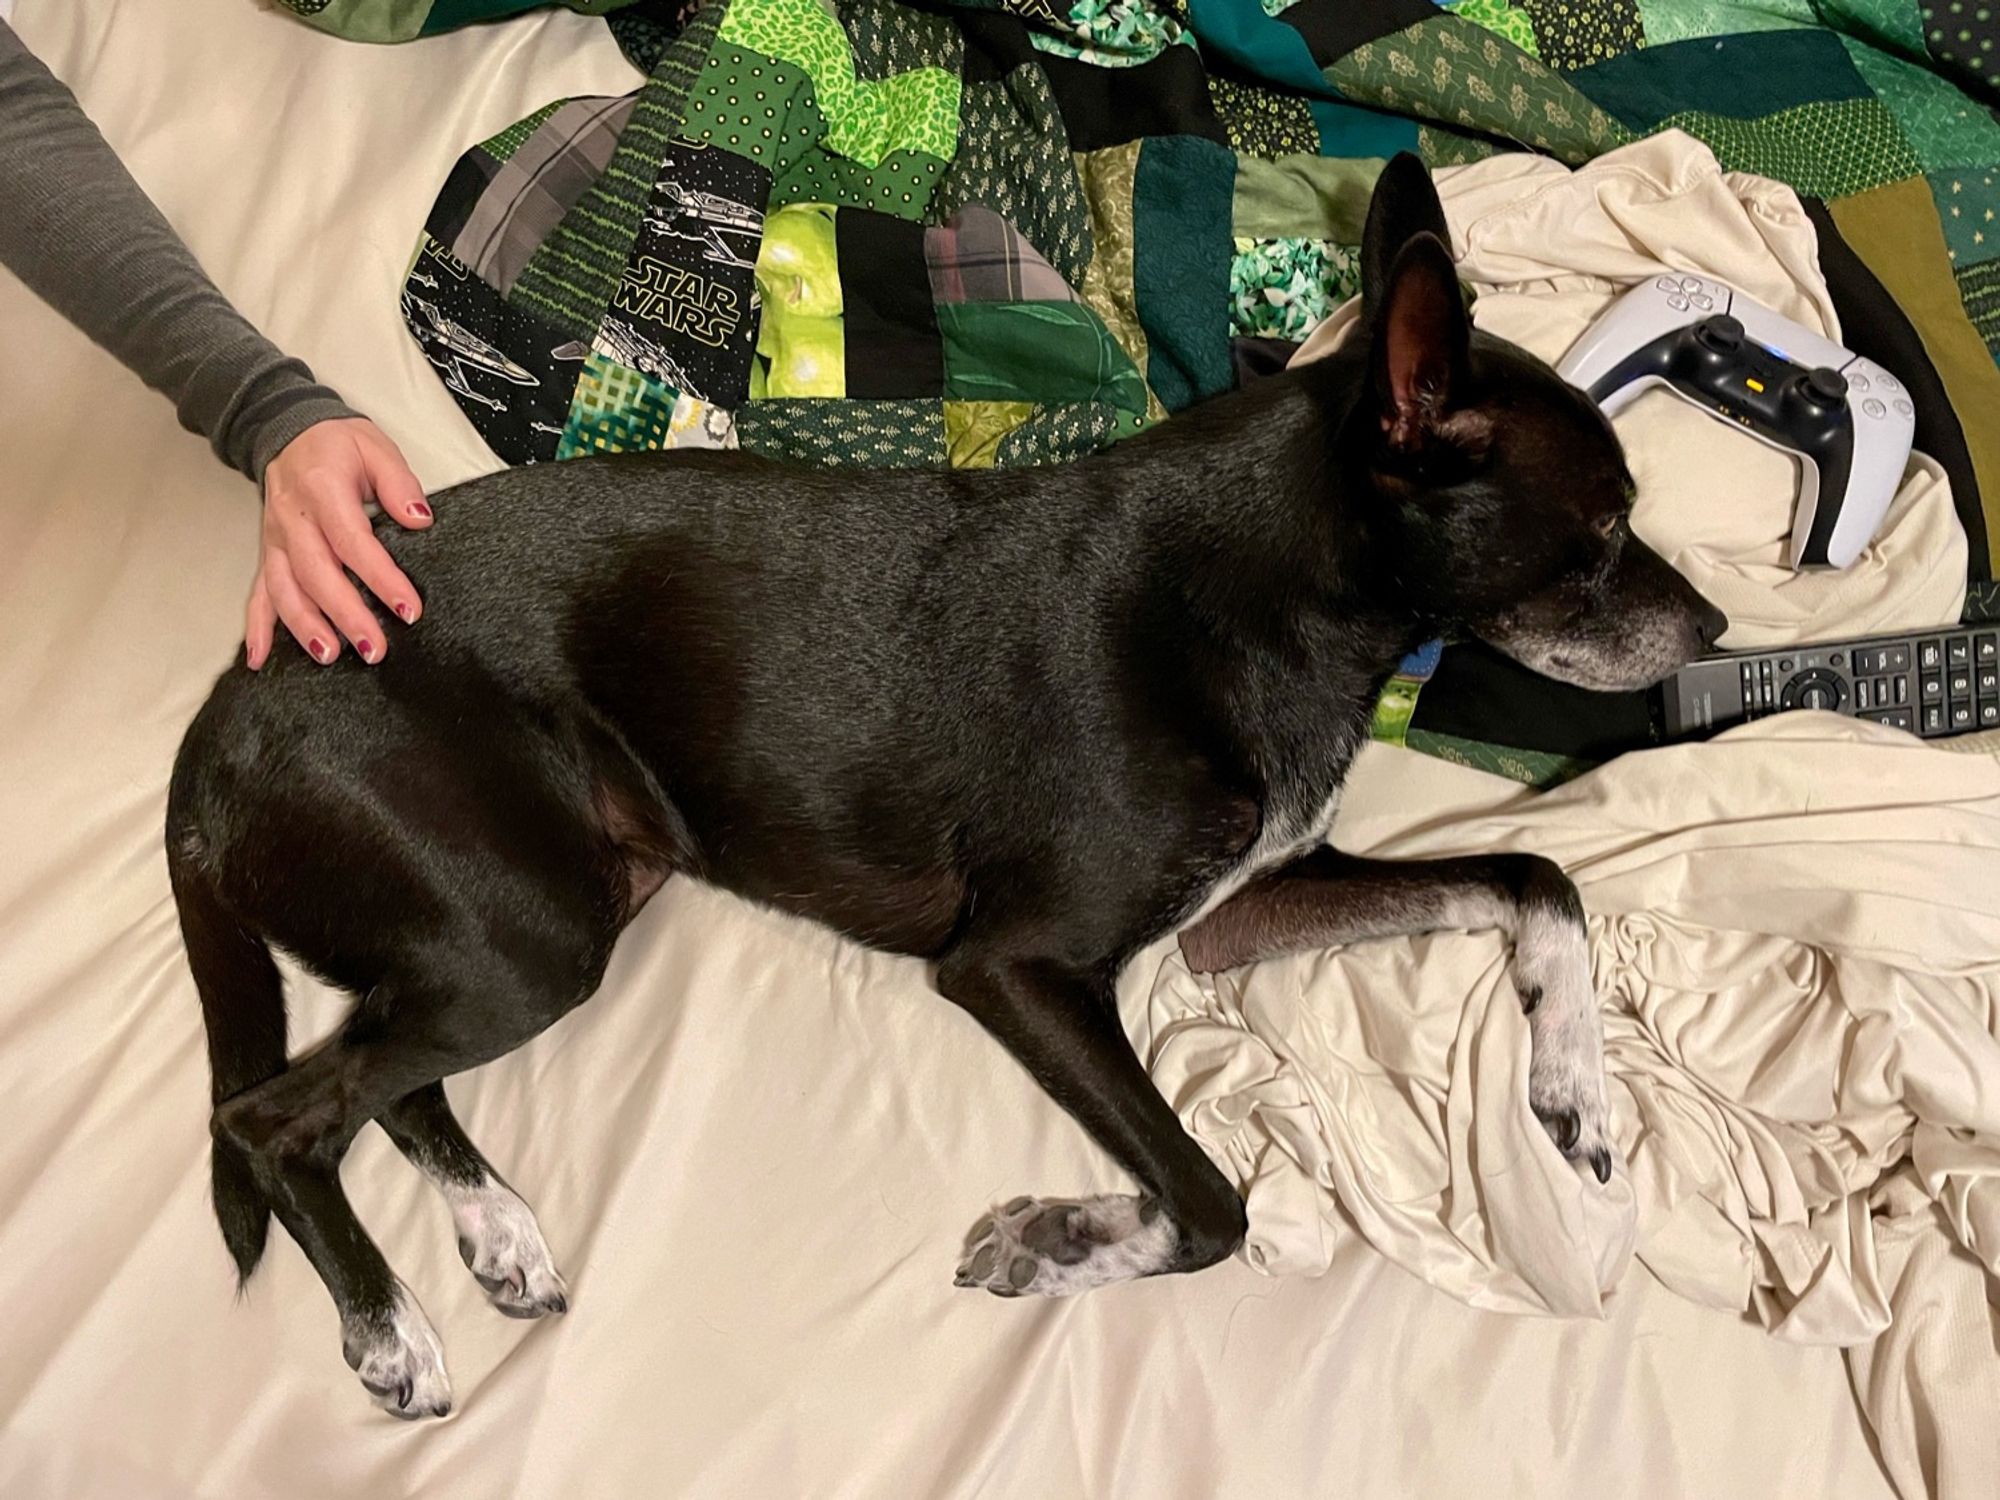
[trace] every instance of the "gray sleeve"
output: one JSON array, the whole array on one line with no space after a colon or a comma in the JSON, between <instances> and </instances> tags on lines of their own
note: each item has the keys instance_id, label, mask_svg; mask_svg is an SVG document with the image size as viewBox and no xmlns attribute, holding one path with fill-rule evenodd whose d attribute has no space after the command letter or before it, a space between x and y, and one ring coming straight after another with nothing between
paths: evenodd
<instances>
[{"instance_id":1,"label":"gray sleeve","mask_svg":"<svg viewBox=\"0 0 2000 1500\"><path fill-rule=\"evenodd\" d=\"M30 53L5 21L0 21L0 262L75 325L175 404L182 425L207 437L221 460L260 481L265 465L303 429L322 420L356 415L300 361L285 356L234 310L126 170L69 91Z\"/></svg>"}]
</instances>

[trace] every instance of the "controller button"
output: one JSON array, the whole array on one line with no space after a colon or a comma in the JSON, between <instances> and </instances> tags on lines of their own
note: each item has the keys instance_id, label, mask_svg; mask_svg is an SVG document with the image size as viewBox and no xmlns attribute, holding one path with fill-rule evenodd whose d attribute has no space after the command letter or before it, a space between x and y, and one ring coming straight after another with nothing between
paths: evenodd
<instances>
[{"instance_id":1,"label":"controller button","mask_svg":"<svg viewBox=\"0 0 2000 1500\"><path fill-rule=\"evenodd\" d=\"M1691 277L1682 277L1678 284L1680 290L1691 294L1702 290L1703 284L1699 278Z\"/></svg>"},{"instance_id":2,"label":"controller button","mask_svg":"<svg viewBox=\"0 0 2000 1500\"><path fill-rule=\"evenodd\" d=\"M1821 366L1808 371L1802 378L1802 389L1807 398L1816 404L1825 407L1838 406L1846 400L1847 384L1837 371ZM1880 414L1881 404L1872 400L1867 404L1875 408L1874 414Z\"/></svg>"},{"instance_id":3,"label":"controller button","mask_svg":"<svg viewBox=\"0 0 2000 1500\"><path fill-rule=\"evenodd\" d=\"M1886 415L1886 409L1882 402L1872 397L1863 402L1862 409L1869 416L1879 418Z\"/></svg>"},{"instance_id":4,"label":"controller button","mask_svg":"<svg viewBox=\"0 0 2000 1500\"><path fill-rule=\"evenodd\" d=\"M1708 317L1696 326L1696 334L1700 343L1711 350L1722 353L1732 353L1740 348L1744 337L1744 328L1740 321L1726 313Z\"/></svg>"},{"instance_id":5,"label":"controller button","mask_svg":"<svg viewBox=\"0 0 2000 1500\"><path fill-rule=\"evenodd\" d=\"M1657 289L1666 292L1678 292L1678 283L1674 278L1663 276L1657 280L1655 284Z\"/></svg>"},{"instance_id":6,"label":"controller button","mask_svg":"<svg viewBox=\"0 0 2000 1500\"><path fill-rule=\"evenodd\" d=\"M1685 297L1676 292L1668 296L1666 300L1669 306L1676 311L1684 312L1688 310L1689 304Z\"/></svg>"},{"instance_id":7,"label":"controller button","mask_svg":"<svg viewBox=\"0 0 2000 1500\"><path fill-rule=\"evenodd\" d=\"M1898 398L1893 404L1895 410L1901 415L1907 417L1913 417L1913 405L1906 399Z\"/></svg>"},{"instance_id":8,"label":"controller button","mask_svg":"<svg viewBox=\"0 0 2000 1500\"><path fill-rule=\"evenodd\" d=\"M1899 382L1891 375L1886 372L1879 372L1877 379L1882 388L1893 391L1902 389Z\"/></svg>"},{"instance_id":9,"label":"controller button","mask_svg":"<svg viewBox=\"0 0 2000 1500\"><path fill-rule=\"evenodd\" d=\"M1857 371L1847 375L1846 380L1849 390L1865 392L1870 389L1870 383L1866 375Z\"/></svg>"},{"instance_id":10,"label":"controller button","mask_svg":"<svg viewBox=\"0 0 2000 1500\"><path fill-rule=\"evenodd\" d=\"M1706 312L1712 310L1714 304L1712 298L1705 294L1697 293L1692 296L1691 301L1694 307Z\"/></svg>"}]
</instances>

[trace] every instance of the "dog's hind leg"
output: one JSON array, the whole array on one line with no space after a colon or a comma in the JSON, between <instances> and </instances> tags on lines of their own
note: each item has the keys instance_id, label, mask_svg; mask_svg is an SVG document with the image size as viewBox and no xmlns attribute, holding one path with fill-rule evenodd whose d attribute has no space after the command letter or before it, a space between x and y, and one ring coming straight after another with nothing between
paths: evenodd
<instances>
[{"instance_id":1,"label":"dog's hind leg","mask_svg":"<svg viewBox=\"0 0 2000 1500\"><path fill-rule=\"evenodd\" d=\"M534 1318L567 1311L568 1292L530 1207L495 1171L469 1139L450 1108L442 1082L434 1082L401 1098L377 1120L395 1144L437 1189L451 1211L459 1253L497 1310L513 1318Z\"/></svg>"},{"instance_id":2,"label":"dog's hind leg","mask_svg":"<svg viewBox=\"0 0 2000 1500\"><path fill-rule=\"evenodd\" d=\"M439 1080L508 1052L552 1023L595 989L611 934L561 922L551 901L533 932L480 929L483 951L434 952L426 968L451 980L377 985L335 1035L283 1073L224 1102L215 1112L213 1128L250 1162L259 1190L325 1281L341 1317L344 1354L380 1406L399 1417L442 1415L451 1403L439 1341L408 1288L397 1279L355 1216L337 1180L339 1163L360 1128ZM515 954L517 963L498 961L495 951Z\"/></svg>"},{"instance_id":3,"label":"dog's hind leg","mask_svg":"<svg viewBox=\"0 0 2000 1500\"><path fill-rule=\"evenodd\" d=\"M959 952L941 963L936 981L941 992L971 1013L1143 1185L1145 1196L1103 1195L1077 1201L1018 1197L981 1219L969 1235L956 1282L1002 1295L1068 1295L1141 1276L1198 1270L1225 1258L1241 1242L1247 1227L1240 1195L1185 1130L1140 1064L1120 1024L1110 983L1047 962Z\"/></svg>"},{"instance_id":4,"label":"dog's hind leg","mask_svg":"<svg viewBox=\"0 0 2000 1500\"><path fill-rule=\"evenodd\" d=\"M1592 978L1583 906L1574 886L1554 863L1538 856L1517 854L1425 861L1388 861L1357 858L1323 847L1261 876L1181 935L1180 946L1191 968L1207 973L1285 953L1375 938L1444 930L1499 929L1514 943L1513 978L1531 1032L1530 1104L1562 1154L1606 1183L1612 1170L1600 1013Z\"/></svg>"}]
</instances>

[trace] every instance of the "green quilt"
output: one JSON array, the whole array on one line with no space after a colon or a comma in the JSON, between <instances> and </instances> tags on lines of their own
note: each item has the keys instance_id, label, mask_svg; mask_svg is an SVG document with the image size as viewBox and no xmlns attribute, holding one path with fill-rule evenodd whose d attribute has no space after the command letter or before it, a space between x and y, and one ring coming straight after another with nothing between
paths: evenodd
<instances>
[{"instance_id":1,"label":"green quilt","mask_svg":"<svg viewBox=\"0 0 2000 1500\"><path fill-rule=\"evenodd\" d=\"M407 324L473 423L509 463L677 445L734 445L816 464L985 466L1063 461L1267 371L1354 287L1362 214L1382 159L1408 148L1435 165L1526 149L1575 163L1667 127L1700 137L1726 166L1787 180L1805 198L1850 339L1927 395L1918 441L1947 467L1973 543L1973 614L2000 614L1990 579L2000 523L2000 0L1075 0L938 0L922 9L888 0L567 0L602 14L646 78L630 95L555 101L462 156L428 217L402 296ZM284 0L311 22L354 37L393 38L523 11L530 0Z\"/></svg>"}]
</instances>

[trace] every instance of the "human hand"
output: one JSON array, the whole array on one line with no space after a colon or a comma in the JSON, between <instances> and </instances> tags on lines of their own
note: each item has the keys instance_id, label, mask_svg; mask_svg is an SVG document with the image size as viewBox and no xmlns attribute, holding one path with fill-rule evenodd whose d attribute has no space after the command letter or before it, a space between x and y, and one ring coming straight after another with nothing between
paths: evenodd
<instances>
[{"instance_id":1,"label":"human hand","mask_svg":"<svg viewBox=\"0 0 2000 1500\"><path fill-rule=\"evenodd\" d=\"M278 619L322 666L336 659L344 635L368 663L380 662L386 649L385 634L345 568L406 623L413 623L422 609L418 593L374 534L363 504L372 495L401 526L427 528L434 518L422 489L394 443L369 420L354 418L318 422L294 438L265 468L261 559L245 615L246 663L255 671L267 661Z\"/></svg>"}]
</instances>

